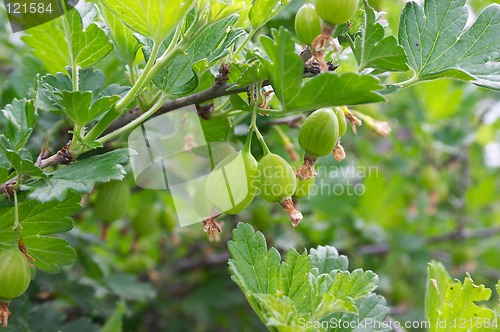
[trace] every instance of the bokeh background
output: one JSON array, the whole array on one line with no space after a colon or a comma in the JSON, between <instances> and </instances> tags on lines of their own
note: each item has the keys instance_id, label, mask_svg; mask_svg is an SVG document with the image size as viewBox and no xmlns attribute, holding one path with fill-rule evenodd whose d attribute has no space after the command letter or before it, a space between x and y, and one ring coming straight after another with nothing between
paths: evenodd
<instances>
[{"instance_id":1,"label":"bokeh background","mask_svg":"<svg viewBox=\"0 0 500 332\"><path fill-rule=\"evenodd\" d=\"M331 244L350 259L350 268L372 269L380 276L379 293L386 297L391 309L391 318L398 320L423 320L427 262L433 259L442 261L454 277L462 279L468 271L477 283L493 288L500 276L500 93L452 80L439 80L417 85L389 97L389 103L352 108L390 124L392 131L387 137L381 137L365 126L359 128L356 136L350 129L342 141L348 157L340 164L331 157L322 158L318 164L331 172L320 172L319 183L336 190L334 195L318 195L298 202L305 218L297 229L293 228L280 207L257 198L249 208L238 216L223 217L224 227L220 242L210 242L200 224L178 228L174 207L167 192L144 190L136 187L130 175L127 180L132 191L132 200L126 217L106 227L93 211L95 192L84 197L82 210L74 216L75 228L64 236L78 252L78 261L57 276L39 272L26 294L11 304L11 310L16 313L5 331L73 331L95 331L115 311L117 303L122 303L125 311L124 331L266 331L231 278L227 268L228 253L226 243L231 237L231 230L239 222L248 222L265 234L269 245L283 252L292 247L299 249ZM43 67L22 43L19 34L11 35L4 10L0 5L0 110L13 99L30 96L37 73L44 73ZM48 134L54 147L62 145L68 138L66 132L71 127L56 114L42 114L31 148L39 152L41 143ZM387 12L385 17L393 31L397 31L399 16L405 1L377 0L370 2L377 10ZM288 157L282 138L270 118L258 122L272 151ZM124 69L118 59L111 55L98 65L112 82L127 84ZM303 2L294 2L261 31L266 35L273 27L286 26L293 30L293 15ZM298 129L282 124L282 129L297 149ZM237 124L230 136L233 142L244 142L244 130ZM473 14L493 1L473 0L469 2ZM127 146L125 137L106 145L107 149ZM485 306L498 308L498 298L494 296ZM245 123L249 120L242 116L236 122ZM217 121L208 127L217 130Z\"/></svg>"}]
</instances>

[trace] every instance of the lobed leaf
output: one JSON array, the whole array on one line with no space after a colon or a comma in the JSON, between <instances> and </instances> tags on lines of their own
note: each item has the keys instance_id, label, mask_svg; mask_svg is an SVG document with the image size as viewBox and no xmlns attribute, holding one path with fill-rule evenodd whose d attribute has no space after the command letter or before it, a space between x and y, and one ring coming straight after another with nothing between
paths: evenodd
<instances>
[{"instance_id":1,"label":"lobed leaf","mask_svg":"<svg viewBox=\"0 0 500 332\"><path fill-rule=\"evenodd\" d=\"M331 246L320 246L316 249L310 249L310 255L312 262L311 268L316 270L315 275L328 273L334 270L347 270L348 266L348 262L347 257L343 255L339 256L337 249Z\"/></svg>"},{"instance_id":2,"label":"lobed leaf","mask_svg":"<svg viewBox=\"0 0 500 332\"><path fill-rule=\"evenodd\" d=\"M255 311L270 330L287 331L325 331L325 328L306 328L305 323L315 326L328 317L333 317L357 321L366 326L375 326L370 331L389 331L382 323L389 311L383 298L372 293L378 283L378 277L371 271L356 270L351 273L337 270L338 267L347 268L347 258L340 256L334 247L321 247L312 250L309 256L305 250L301 255L294 249L288 251L285 262L280 262L280 254L273 248L268 250L264 236L259 232L255 232L250 225L240 223L233 232L233 240L227 244L232 256L229 262L232 277L242 290Z\"/></svg>"},{"instance_id":3,"label":"lobed leaf","mask_svg":"<svg viewBox=\"0 0 500 332\"><path fill-rule=\"evenodd\" d=\"M44 203L28 200L24 200L20 196L19 211L19 219L23 228L22 235L23 241L27 249L28 254L32 256L35 260L34 264L38 268L51 273L58 273L60 270L59 265L71 265L76 257L74 250L70 247L68 241L53 236L54 234L66 232L72 229L73 225L72 221L69 217L80 209L80 196L75 194L71 194L63 202L53 201ZM15 233L12 229L14 222L14 203L5 201L0 204L0 247L7 248L15 238Z\"/></svg>"},{"instance_id":4,"label":"lobed leaf","mask_svg":"<svg viewBox=\"0 0 500 332\"><path fill-rule=\"evenodd\" d=\"M179 24L193 6L195 0L152 0L154 1L138 0L123 1L119 0L101 0L104 5L134 31L144 36L151 38L158 43L162 42Z\"/></svg>"},{"instance_id":5,"label":"lobed leaf","mask_svg":"<svg viewBox=\"0 0 500 332\"><path fill-rule=\"evenodd\" d=\"M34 106L33 100L20 99L22 100L14 99L11 104L6 105L4 109L0 111L6 122L4 135L6 137L16 150L24 147L36 124L38 116L38 113Z\"/></svg>"},{"instance_id":6,"label":"lobed leaf","mask_svg":"<svg viewBox=\"0 0 500 332\"><path fill-rule=\"evenodd\" d=\"M77 67L91 67L102 59L111 52L113 46L106 34L98 25L94 23L89 25L84 29L82 18L77 10L73 9L66 13L64 17L60 17L51 21L28 30L28 34L22 37L23 41L28 45L32 47L34 55L41 60L47 70L51 73L64 72L67 66ZM62 21L64 18L68 21L71 32L71 38L67 40ZM91 11L95 11L92 4L86 3L82 9L86 14Z\"/></svg>"},{"instance_id":7,"label":"lobed leaf","mask_svg":"<svg viewBox=\"0 0 500 332\"><path fill-rule=\"evenodd\" d=\"M463 284L457 280L453 281L448 275L444 267L441 263L433 262L428 264L428 279L426 295L426 316L430 323L430 331L463 331L464 325L460 323L465 321L467 331L490 331L496 328L494 323L496 319L493 311L488 308L477 306L475 302L486 301L490 298L492 291L483 285L477 286L468 274ZM485 322L491 322L490 326L484 325Z\"/></svg>"},{"instance_id":8,"label":"lobed leaf","mask_svg":"<svg viewBox=\"0 0 500 332\"><path fill-rule=\"evenodd\" d=\"M469 14L466 6L466 0L426 0L423 8L419 3L411 1L406 3L401 17L399 29L399 42L404 47L408 57L410 66L415 70L420 80L426 80L447 77L470 81L474 84L496 90L500 90L500 45L497 41L500 31L500 5L493 4L485 8L479 15L470 28L466 28Z\"/></svg>"},{"instance_id":9,"label":"lobed leaf","mask_svg":"<svg viewBox=\"0 0 500 332\"><path fill-rule=\"evenodd\" d=\"M287 6L291 2L288 0L256 0L253 4L249 12L249 18L252 26L255 30L262 26L266 23L272 18L282 9Z\"/></svg>"},{"instance_id":10,"label":"lobed leaf","mask_svg":"<svg viewBox=\"0 0 500 332\"><path fill-rule=\"evenodd\" d=\"M248 224L240 223L237 228L233 230L233 240L228 243L228 248L232 257L229 261L229 268L232 274L232 278L242 289L246 293L252 293L275 294L278 288L280 255L276 249L272 248L268 251L266 241L263 234L259 232L254 232L253 228Z\"/></svg>"},{"instance_id":11,"label":"lobed leaf","mask_svg":"<svg viewBox=\"0 0 500 332\"><path fill-rule=\"evenodd\" d=\"M63 201L71 191L79 193L89 193L96 183L101 183L108 182L112 180L119 180L123 179L125 172L122 165L128 161L128 149L118 149L104 154L91 157L60 168L52 173L47 180L42 180L21 186L23 190L34 190L29 194L29 198L41 202L49 202L53 200Z\"/></svg>"},{"instance_id":12,"label":"lobed leaf","mask_svg":"<svg viewBox=\"0 0 500 332\"><path fill-rule=\"evenodd\" d=\"M314 77L303 82L303 63L299 55L295 53L294 43L289 32L283 28L273 31L274 40L264 36L260 38L270 60L261 59L275 94L281 103L284 112L307 111L324 107L361 104L386 101L377 91L383 88L378 79L370 75L362 75L355 73L346 73L339 75L330 72Z\"/></svg>"},{"instance_id":13,"label":"lobed leaf","mask_svg":"<svg viewBox=\"0 0 500 332\"><path fill-rule=\"evenodd\" d=\"M202 71L206 70L209 66L228 54L230 48L236 41L243 31L239 29L229 29L237 21L237 16L233 15L209 26L203 32L190 46L184 53L177 56L172 60L171 64L163 69L155 78L153 82L161 89L170 95L175 96L180 96L188 94L196 89L198 85L198 75ZM192 67L205 60L206 64L197 71ZM146 58L149 58L151 51L151 47L145 46Z\"/></svg>"},{"instance_id":14,"label":"lobed leaf","mask_svg":"<svg viewBox=\"0 0 500 332\"><path fill-rule=\"evenodd\" d=\"M364 14L365 12L364 26L360 34L355 39L353 52L358 63L360 71L366 68L372 68L384 71L407 71L408 69L406 53L402 46L397 44L399 43L394 35L385 36L384 28L376 19L376 13L366 0L364 2Z\"/></svg>"},{"instance_id":15,"label":"lobed leaf","mask_svg":"<svg viewBox=\"0 0 500 332\"><path fill-rule=\"evenodd\" d=\"M105 6L101 6L101 13L110 31L110 37L113 43L115 52L120 60L129 65L132 65L135 61L137 52L141 47L138 41L133 35L132 30L127 26Z\"/></svg>"}]
</instances>

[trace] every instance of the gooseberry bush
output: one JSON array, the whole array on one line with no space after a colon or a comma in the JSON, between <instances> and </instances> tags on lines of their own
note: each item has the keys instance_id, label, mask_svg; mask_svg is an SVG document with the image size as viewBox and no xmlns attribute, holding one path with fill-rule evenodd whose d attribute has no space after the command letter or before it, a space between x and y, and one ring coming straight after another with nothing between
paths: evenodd
<instances>
[{"instance_id":1,"label":"gooseberry bush","mask_svg":"<svg viewBox=\"0 0 500 332\"><path fill-rule=\"evenodd\" d=\"M405 2L395 34L374 0L320 0L304 3L274 0L131 0L83 1L57 19L26 30L14 46L8 37L1 43L25 49L29 65L23 65L23 81L2 97L0 122L0 321L6 329L42 330L36 320L53 314L45 305L34 312L16 305L39 272L44 279L80 272L81 289L62 288L62 295L94 314L93 319L58 316L49 330L124 330L128 301L153 301L154 289L132 275L142 274L162 287L162 278L192 265L178 265L152 274L151 267L161 261L168 263L163 251L176 258L177 235L156 242L164 233L175 234L176 218L170 193L139 189L134 183L129 162L128 133L161 115L195 106L208 143L227 142L238 148L226 152L193 195L194 209L204 211L204 218L195 221L195 241L205 243L204 229L210 239L221 241L224 228L233 230L227 245L230 256L220 256L229 266L230 275L266 328L272 331L390 331L396 326L386 299L376 292L380 277L374 272L351 263L329 242L305 251L278 242L269 247L260 229L277 205L296 235L301 227L314 227L316 221L309 209L301 211L302 201L321 199L311 194L318 178L317 164L322 160L335 163L346 162L368 143L353 135L366 129L384 138L390 134L390 124L360 105L391 104L399 96L428 82L452 82L488 93L500 90L500 5L490 4L473 16L464 0L430 0ZM469 274L462 282L451 278L442 263L433 260L429 265L425 299L426 328L431 331L500 331L497 311L476 303L490 300L492 289L475 285ZM394 199L382 195L363 209L366 215L385 214L384 205ZM443 189L433 190L441 175L431 166L424 174L434 197L445 196ZM116 308L92 303L87 289L116 300ZM111 246L123 257L117 269L109 264L113 257L105 245ZM55 295L39 288L38 300L42 302ZM187 152L196 147L189 137L183 137ZM329 206L338 204L334 195L327 195ZM182 330L185 326L166 325L166 330ZM194 249L211 252L209 243ZM457 237L467 238L463 224ZM123 234L124 223L132 232ZM452 99L440 106L451 107ZM235 326L227 330L246 330ZM392 188L377 188L386 193Z\"/></svg>"}]
</instances>

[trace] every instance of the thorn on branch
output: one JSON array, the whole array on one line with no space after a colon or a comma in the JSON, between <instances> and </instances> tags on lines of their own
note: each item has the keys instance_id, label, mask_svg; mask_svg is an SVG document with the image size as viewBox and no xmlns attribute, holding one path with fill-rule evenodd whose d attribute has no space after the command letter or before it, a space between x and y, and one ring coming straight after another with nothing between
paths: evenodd
<instances>
[{"instance_id":1,"label":"thorn on branch","mask_svg":"<svg viewBox=\"0 0 500 332\"><path fill-rule=\"evenodd\" d=\"M59 150L57 154L58 160L60 164L68 165L74 162L74 158L71 155L70 150L69 152L69 147L71 143L71 141L70 141L60 150Z\"/></svg>"},{"instance_id":2,"label":"thorn on branch","mask_svg":"<svg viewBox=\"0 0 500 332\"><path fill-rule=\"evenodd\" d=\"M49 151L47 148L48 139L49 137L47 136L42 147L39 155L36 160L35 164L38 168L41 165L43 160L48 158L50 154L49 155Z\"/></svg>"}]
</instances>

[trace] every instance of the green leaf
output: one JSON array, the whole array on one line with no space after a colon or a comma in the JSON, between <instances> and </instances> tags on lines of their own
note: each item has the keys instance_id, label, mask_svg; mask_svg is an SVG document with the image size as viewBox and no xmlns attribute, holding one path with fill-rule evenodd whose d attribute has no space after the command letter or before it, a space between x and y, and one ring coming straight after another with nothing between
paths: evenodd
<instances>
[{"instance_id":1,"label":"green leaf","mask_svg":"<svg viewBox=\"0 0 500 332\"><path fill-rule=\"evenodd\" d=\"M457 280L453 281L448 275L444 267L441 263L433 262L428 264L428 279L426 297L426 316L430 323L430 331L464 331L464 326L460 324L465 321L467 331L483 331L494 330L494 327L489 328L483 324L486 322L494 323L496 318L494 312L489 308L477 306L474 302L487 301L491 296L491 289L487 288L484 285L476 286L468 273L463 284Z\"/></svg>"},{"instance_id":2,"label":"green leaf","mask_svg":"<svg viewBox=\"0 0 500 332\"><path fill-rule=\"evenodd\" d=\"M224 142L228 141L228 138L231 132L232 126L231 120L227 118L214 118L207 120L200 118L200 122L204 133L205 138L207 142Z\"/></svg>"},{"instance_id":3,"label":"green leaf","mask_svg":"<svg viewBox=\"0 0 500 332\"><path fill-rule=\"evenodd\" d=\"M89 91L72 91L74 92L67 91L63 91L59 93L57 102L60 107L77 125L82 126L95 119L111 107L119 98L119 96L111 96L100 99L93 104L92 105L93 93Z\"/></svg>"},{"instance_id":4,"label":"green leaf","mask_svg":"<svg viewBox=\"0 0 500 332\"><path fill-rule=\"evenodd\" d=\"M90 67L97 63L113 50L113 46L106 34L97 24L91 24L84 30L80 13L76 9L70 11L64 16L28 30L29 34L23 37L24 42L32 47L34 55L41 60L48 71L52 73L61 72L65 71L66 66L77 67ZM62 20L67 18L72 37L68 41L65 35ZM87 12L94 9L92 4L87 3L83 10Z\"/></svg>"},{"instance_id":5,"label":"green leaf","mask_svg":"<svg viewBox=\"0 0 500 332\"><path fill-rule=\"evenodd\" d=\"M260 231L255 233L252 227L248 224L240 223L237 228L233 230L233 240L228 243L228 248L232 257L229 261L229 268L232 274L232 278L242 289L246 293L255 293L272 294L276 293L278 286L279 266L281 258L279 253L276 249L272 248L268 251L266 241L263 234Z\"/></svg>"},{"instance_id":6,"label":"green leaf","mask_svg":"<svg viewBox=\"0 0 500 332\"><path fill-rule=\"evenodd\" d=\"M29 175L33 177L46 177L43 172L39 167L35 166L29 155L22 150L18 153L5 147L4 142L0 142L0 146L2 149L5 156L12 166L16 171L17 175L21 176L24 175Z\"/></svg>"},{"instance_id":7,"label":"green leaf","mask_svg":"<svg viewBox=\"0 0 500 332\"><path fill-rule=\"evenodd\" d=\"M434 79L440 77L450 77L470 81L477 85L493 89L500 90L500 45L497 41L500 31L500 5L493 4L485 8L479 15L472 26L466 30L465 29L469 14L465 6L467 0L426 0L423 7L416 2L407 2L401 17L399 29L399 40L405 49L408 57L410 66L416 71L419 79L424 80Z\"/></svg>"},{"instance_id":8,"label":"green leaf","mask_svg":"<svg viewBox=\"0 0 500 332\"><path fill-rule=\"evenodd\" d=\"M169 66L166 67L155 77L154 82L158 87L170 95L175 96L180 96L188 94L196 89L198 85L198 74L216 61L228 54L229 50L243 31L239 29L232 29L227 32L231 25L233 25L237 18L236 16L231 16L206 28L203 32L190 46L184 53L176 56ZM196 72L193 67L196 64L201 62L202 60L206 60L206 64L203 69ZM146 58L149 58L151 49L145 48L146 54Z\"/></svg>"},{"instance_id":9,"label":"green leaf","mask_svg":"<svg viewBox=\"0 0 500 332\"><path fill-rule=\"evenodd\" d=\"M310 249L310 255L312 262L312 269L317 269L316 275L321 274L328 273L334 270L347 270L348 266L348 262L347 257L343 255L339 256L337 249L331 246L320 246L316 249Z\"/></svg>"},{"instance_id":10,"label":"green leaf","mask_svg":"<svg viewBox=\"0 0 500 332\"><path fill-rule=\"evenodd\" d=\"M285 262L280 263L281 256L274 248L268 249L262 233L254 231L250 225L240 223L233 232L233 240L227 244L232 257L229 265L233 280L237 283L260 318L273 331L325 331L326 329L305 327L304 323L321 323L320 321L329 317L344 318L354 321L365 322L367 326L381 324L389 311L383 298L372 293L378 283L378 277L371 271L356 270L351 273L337 270L338 267L347 268L347 258L340 256L334 247L319 247L307 255L306 251L301 255L294 249L288 251ZM373 329L368 331L387 331L386 327Z\"/></svg>"},{"instance_id":11,"label":"green leaf","mask_svg":"<svg viewBox=\"0 0 500 332\"><path fill-rule=\"evenodd\" d=\"M51 21L28 30L26 35L21 38L26 44L32 48L32 52L43 64L46 70L51 73L64 72L66 66L70 65L71 61L70 55L61 22L61 18L60 17Z\"/></svg>"},{"instance_id":12,"label":"green leaf","mask_svg":"<svg viewBox=\"0 0 500 332\"><path fill-rule=\"evenodd\" d=\"M311 266L311 260L306 251L304 251L300 256L294 248L287 253L286 261L281 264L281 285L282 291L279 293L291 299L299 312L306 311L310 309L309 305L311 300L310 294L312 290L309 277Z\"/></svg>"},{"instance_id":13,"label":"green leaf","mask_svg":"<svg viewBox=\"0 0 500 332\"><path fill-rule=\"evenodd\" d=\"M96 117L91 115L92 92L86 91L63 91L58 93L59 97L57 101L62 110L78 125L83 125L91 120Z\"/></svg>"},{"instance_id":14,"label":"green leaf","mask_svg":"<svg viewBox=\"0 0 500 332\"><path fill-rule=\"evenodd\" d=\"M238 63L232 64L229 76L229 82L237 84L233 88L242 87L257 83L264 81L267 77L263 67L260 61L255 61L250 64L244 63L240 64Z\"/></svg>"},{"instance_id":15,"label":"green leaf","mask_svg":"<svg viewBox=\"0 0 500 332\"><path fill-rule=\"evenodd\" d=\"M132 33L132 30L128 27L115 15L105 6L100 6L103 18L110 30L110 37L114 45L114 49L119 59L123 62L129 65L133 65L135 61L137 52L141 47L139 43Z\"/></svg>"},{"instance_id":16,"label":"green leaf","mask_svg":"<svg viewBox=\"0 0 500 332\"><path fill-rule=\"evenodd\" d=\"M255 30L262 26L272 18L282 9L288 5L290 1L286 0L256 0L250 10L249 14L249 18L252 26Z\"/></svg>"},{"instance_id":17,"label":"green leaf","mask_svg":"<svg viewBox=\"0 0 500 332\"><path fill-rule=\"evenodd\" d=\"M160 43L176 28L192 7L194 0L155 0L151 1L141 0L131 0L126 2L119 0L102 0L103 4L107 7L128 26L134 31L144 36L152 38L155 42Z\"/></svg>"},{"instance_id":18,"label":"green leaf","mask_svg":"<svg viewBox=\"0 0 500 332\"><path fill-rule=\"evenodd\" d=\"M48 111L61 110L67 114L70 118L80 126L84 125L100 116L110 108L129 88L115 84L105 87L106 77L102 71L89 68L84 69L80 69L78 76L80 90L74 92L72 86L70 77L61 73L54 75L46 75L40 79L40 86L36 98L36 106L41 109Z\"/></svg>"},{"instance_id":19,"label":"green leaf","mask_svg":"<svg viewBox=\"0 0 500 332\"><path fill-rule=\"evenodd\" d=\"M328 291L322 295L322 301L316 309L313 316L317 319L320 319L333 312L339 312L358 313L355 300L368 296L377 286L378 282L378 276L371 271L365 271L358 269L350 273L347 271L341 271L336 274L332 285Z\"/></svg>"},{"instance_id":20,"label":"green leaf","mask_svg":"<svg viewBox=\"0 0 500 332\"><path fill-rule=\"evenodd\" d=\"M376 20L376 12L371 8L366 0L364 4L365 17L364 24L361 34L357 36L354 42L354 48L353 52L359 65L359 71L368 68L372 68L384 71L408 71L406 54L402 46L398 45L396 37L392 35L385 37L384 27Z\"/></svg>"},{"instance_id":21,"label":"green leaf","mask_svg":"<svg viewBox=\"0 0 500 332\"><path fill-rule=\"evenodd\" d=\"M262 306L265 313L264 316L264 322L266 326L276 327L280 327L279 331L294 331L292 327L297 328L300 315L297 311L293 301L289 298L285 296L281 298L268 294L259 294L255 296Z\"/></svg>"},{"instance_id":22,"label":"green leaf","mask_svg":"<svg viewBox=\"0 0 500 332\"><path fill-rule=\"evenodd\" d=\"M21 100L14 99L12 103L6 106L5 109L0 111L2 115L6 120L5 136L10 142L17 151L25 145L33 130L37 122L38 114L34 108L34 104L32 100L21 99Z\"/></svg>"},{"instance_id":23,"label":"green leaf","mask_svg":"<svg viewBox=\"0 0 500 332\"><path fill-rule=\"evenodd\" d=\"M350 322L356 321L358 323L356 329L346 328L340 328L335 331L339 332L345 332L349 331L362 332L388 332L393 330L387 324L383 324L385 319L389 313L389 309L386 305L386 301L381 295L371 294L366 297L356 301L356 305L358 314L346 313L339 315L337 313L337 321Z\"/></svg>"},{"instance_id":24,"label":"green leaf","mask_svg":"<svg viewBox=\"0 0 500 332\"><path fill-rule=\"evenodd\" d=\"M376 91L383 88L378 79L373 76L353 73L338 74L328 72L307 80L303 84L303 63L299 55L295 53L294 43L289 32L283 28L279 30L273 30L274 41L266 36L261 37L261 41L268 55L269 60L261 59L275 94L280 101L285 112L298 111L305 111L332 106L352 105L385 101L384 97Z\"/></svg>"},{"instance_id":25,"label":"green leaf","mask_svg":"<svg viewBox=\"0 0 500 332\"><path fill-rule=\"evenodd\" d=\"M38 268L51 273L58 273L60 270L59 265L63 266L72 264L76 256L74 251L66 240L54 237L53 234L66 232L72 229L73 223L69 217L80 209L80 196L72 193L65 201L61 202L54 201L43 203L27 200L23 200L20 196L19 211L19 219L23 228L22 235L23 241L27 249L28 254L32 256L35 260L34 264ZM12 229L14 222L14 206L13 202L4 202L0 203L0 247L8 247L14 238L15 233Z\"/></svg>"},{"instance_id":26,"label":"green leaf","mask_svg":"<svg viewBox=\"0 0 500 332\"><path fill-rule=\"evenodd\" d=\"M244 0L210 0L210 17L209 22L213 23L214 22L219 21L229 16L237 13L247 8L246 1Z\"/></svg>"},{"instance_id":27,"label":"green leaf","mask_svg":"<svg viewBox=\"0 0 500 332\"><path fill-rule=\"evenodd\" d=\"M123 179L125 171L122 165L128 161L128 149L119 149L104 154L91 157L60 168L49 175L49 180L40 180L36 182L22 186L22 190L34 190L29 194L29 198L42 202L47 202L53 200L63 201L67 196L69 191L74 191L80 193L89 193L96 183L101 183L108 182L112 180L119 180Z\"/></svg>"},{"instance_id":28,"label":"green leaf","mask_svg":"<svg viewBox=\"0 0 500 332\"><path fill-rule=\"evenodd\" d=\"M117 306L114 312L108 319L100 331L103 332L119 332L123 331L123 323L122 321L124 316L126 312L126 308L124 303L125 302L122 301L118 302Z\"/></svg>"},{"instance_id":29,"label":"green leaf","mask_svg":"<svg viewBox=\"0 0 500 332\"><path fill-rule=\"evenodd\" d=\"M80 15L77 10L71 10L67 15L70 26L71 35L72 67L80 67L85 68L90 67L97 63L112 51L113 45L104 31L96 24L90 24L84 31L84 29ZM92 4L86 3L85 5L87 9L95 10Z\"/></svg>"}]
</instances>

